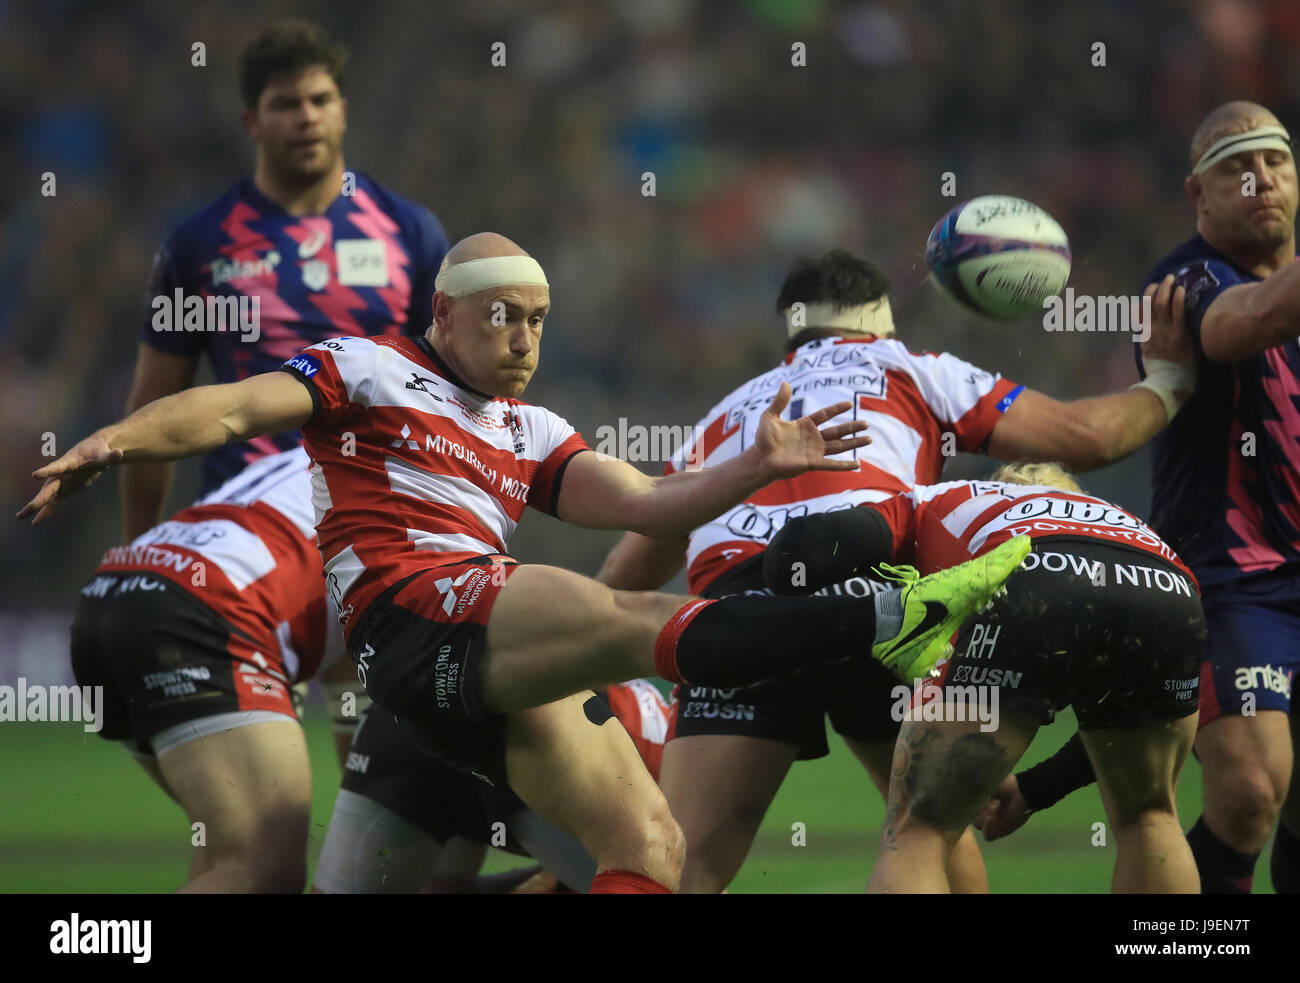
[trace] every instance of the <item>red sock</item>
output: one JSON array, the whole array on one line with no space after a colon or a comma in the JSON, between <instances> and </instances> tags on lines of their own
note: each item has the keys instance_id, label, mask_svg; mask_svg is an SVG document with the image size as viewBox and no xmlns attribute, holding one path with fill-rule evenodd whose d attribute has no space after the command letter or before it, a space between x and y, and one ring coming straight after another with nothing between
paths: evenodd
<instances>
[{"instance_id":1,"label":"red sock","mask_svg":"<svg viewBox=\"0 0 1300 983\"><path fill-rule=\"evenodd\" d=\"M668 888L647 876L624 870L611 869L595 874L589 894L673 894Z\"/></svg>"},{"instance_id":2,"label":"red sock","mask_svg":"<svg viewBox=\"0 0 1300 983\"><path fill-rule=\"evenodd\" d=\"M700 612L718 601L714 600L693 599L681 608L662 629L656 640L654 648L654 659L656 670L661 677L673 683L689 683L680 674L677 666L676 651L681 635Z\"/></svg>"}]
</instances>

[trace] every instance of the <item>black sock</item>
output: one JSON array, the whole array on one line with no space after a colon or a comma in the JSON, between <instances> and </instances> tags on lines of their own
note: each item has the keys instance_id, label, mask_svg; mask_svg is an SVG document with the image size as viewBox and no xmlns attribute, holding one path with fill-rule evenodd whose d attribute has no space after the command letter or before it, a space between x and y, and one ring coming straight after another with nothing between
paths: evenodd
<instances>
[{"instance_id":1,"label":"black sock","mask_svg":"<svg viewBox=\"0 0 1300 983\"><path fill-rule=\"evenodd\" d=\"M689 622L676 641L675 663L681 678L698 685L721 688L750 685L763 680L855 656L869 657L876 629L875 600L871 597L856 598L843 596L783 597L737 595L722 599L704 608Z\"/></svg>"},{"instance_id":2,"label":"black sock","mask_svg":"<svg viewBox=\"0 0 1300 983\"><path fill-rule=\"evenodd\" d=\"M1273 848L1270 866L1270 871L1275 892L1279 894L1300 894L1300 836L1290 830L1284 821L1279 824Z\"/></svg>"},{"instance_id":3,"label":"black sock","mask_svg":"<svg viewBox=\"0 0 1300 983\"><path fill-rule=\"evenodd\" d=\"M1202 815L1186 837L1195 859L1201 882L1202 894L1248 894L1252 891L1254 870L1259 854L1242 854L1226 844L1211 831Z\"/></svg>"}]
</instances>

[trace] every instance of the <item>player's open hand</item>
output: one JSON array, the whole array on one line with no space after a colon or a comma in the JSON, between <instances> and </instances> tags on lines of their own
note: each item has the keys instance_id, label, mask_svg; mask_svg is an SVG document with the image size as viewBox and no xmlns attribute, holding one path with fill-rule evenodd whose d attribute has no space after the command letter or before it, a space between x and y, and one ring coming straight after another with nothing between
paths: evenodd
<instances>
[{"instance_id":1,"label":"player's open hand","mask_svg":"<svg viewBox=\"0 0 1300 983\"><path fill-rule=\"evenodd\" d=\"M851 436L866 429L866 421L853 421L819 429L821 424L850 409L853 405L846 400L792 421L783 420L781 416L790 401L791 389L788 383L783 383L770 405L762 414L751 449L759 459L761 467L771 475L770 480L792 477L808 470L856 470L859 466L857 459L831 460L832 456L864 446L872 441L867 435Z\"/></svg>"},{"instance_id":2,"label":"player's open hand","mask_svg":"<svg viewBox=\"0 0 1300 983\"><path fill-rule=\"evenodd\" d=\"M988 843L1006 836L1022 826L1030 816L1030 810L1020 790L1015 775L1011 774L1002 781L994 792L992 798L972 824L982 831Z\"/></svg>"},{"instance_id":3,"label":"player's open hand","mask_svg":"<svg viewBox=\"0 0 1300 983\"><path fill-rule=\"evenodd\" d=\"M1196 365L1196 354L1187 328L1185 314L1185 287L1175 285L1174 275L1169 274L1159 283L1149 284L1143 295L1151 298L1151 319L1140 318L1142 356L1144 360L1157 359L1194 369Z\"/></svg>"},{"instance_id":4,"label":"player's open hand","mask_svg":"<svg viewBox=\"0 0 1300 983\"><path fill-rule=\"evenodd\" d=\"M98 432L83 440L58 459L32 473L34 478L43 479L45 483L37 494L17 515L20 520L33 515L32 524L38 525L46 521L58 501L94 483L104 470L119 463L123 457L123 450L111 448L106 437Z\"/></svg>"}]
</instances>

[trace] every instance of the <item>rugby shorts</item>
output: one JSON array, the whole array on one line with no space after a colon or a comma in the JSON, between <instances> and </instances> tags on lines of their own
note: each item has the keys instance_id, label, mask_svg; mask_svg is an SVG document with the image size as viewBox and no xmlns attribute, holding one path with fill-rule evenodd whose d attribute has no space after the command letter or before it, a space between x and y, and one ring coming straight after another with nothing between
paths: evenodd
<instances>
[{"instance_id":1,"label":"rugby shorts","mask_svg":"<svg viewBox=\"0 0 1300 983\"><path fill-rule=\"evenodd\" d=\"M969 619L957 633L954 654L942 667L941 685L949 691L956 687L997 687L1000 707L1048 724L1058 710L1072 705L1081 729L1131 729L1188 716L1198 710L1199 668L1207 631L1197 587L1187 575L1152 554L1080 538L1054 537L1034 540L1033 550L1006 582L1006 595L995 599L990 609Z\"/></svg>"},{"instance_id":2,"label":"rugby shorts","mask_svg":"<svg viewBox=\"0 0 1300 983\"><path fill-rule=\"evenodd\" d=\"M157 755L209 734L261 722L297 718L278 643L273 637L257 642L238 631L209 606L173 582L145 573L98 574L81 592L71 630L71 663L78 686L103 686L104 725L99 736L124 743L139 756Z\"/></svg>"}]
</instances>

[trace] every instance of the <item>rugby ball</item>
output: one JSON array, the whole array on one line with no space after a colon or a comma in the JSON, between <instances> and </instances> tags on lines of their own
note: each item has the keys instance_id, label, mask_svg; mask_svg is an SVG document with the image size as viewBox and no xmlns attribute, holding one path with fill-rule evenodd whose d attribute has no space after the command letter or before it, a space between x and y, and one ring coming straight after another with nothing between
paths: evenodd
<instances>
[{"instance_id":1,"label":"rugby ball","mask_svg":"<svg viewBox=\"0 0 1300 983\"><path fill-rule=\"evenodd\" d=\"M953 208L934 227L927 242L925 256L936 283L955 300L976 313L995 319L1008 320L1043 311L1044 299L1059 294L1066 284L1071 268L1071 252L1065 231L1046 211L1028 201L1010 196L981 196Z\"/></svg>"}]
</instances>

